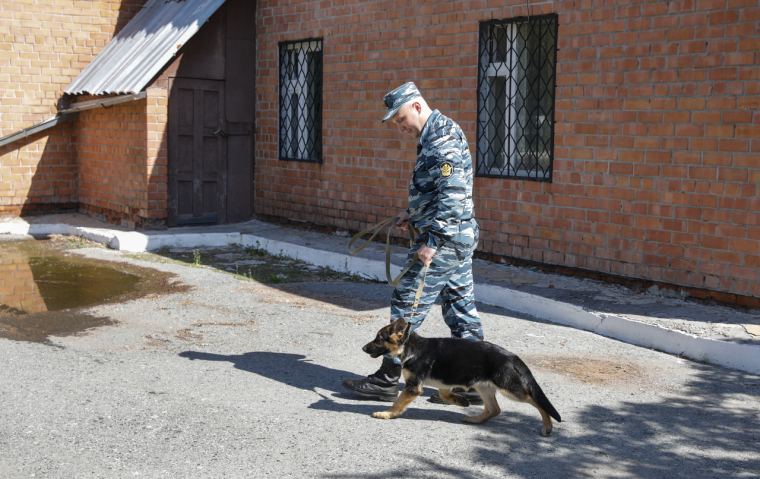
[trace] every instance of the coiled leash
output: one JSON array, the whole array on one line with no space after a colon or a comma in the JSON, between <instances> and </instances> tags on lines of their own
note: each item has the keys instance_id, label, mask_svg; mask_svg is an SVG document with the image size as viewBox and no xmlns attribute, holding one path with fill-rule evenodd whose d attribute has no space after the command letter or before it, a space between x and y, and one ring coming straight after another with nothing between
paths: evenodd
<instances>
[{"instance_id":1,"label":"coiled leash","mask_svg":"<svg viewBox=\"0 0 760 479\"><path fill-rule=\"evenodd\" d=\"M400 217L394 216L360 232L353 236L348 244L348 250L351 255L356 254L366 248L375 236L379 233L383 226L390 224L386 240L386 256L385 260L387 281L389 285L396 287L401 278L415 265L418 259L418 253L415 251L411 264L400 273L395 279L391 279L390 266L391 259L390 242L391 233ZM426 277L428 270L427 264L424 268L422 279L417 289L412 309L412 317L418 306L424 286ZM373 232L372 236L367 240L365 244L355 250L351 250L352 244L368 232ZM411 247L419 233L412 225L409 225L410 243Z\"/></svg>"},{"instance_id":2,"label":"coiled leash","mask_svg":"<svg viewBox=\"0 0 760 479\"><path fill-rule=\"evenodd\" d=\"M380 231L382 227L390 223L390 227L387 234L386 243L386 256L385 260L387 281L390 286L396 287L400 279L418 260L418 255L416 251L409 267L405 268L395 279L391 279L390 267L391 259L390 241L391 233L397 222L400 218L399 216L394 216L354 235L348 244L348 250L350 254L357 254L369 245L369 244ZM351 250L352 244L368 232L374 232L364 245L355 250ZM410 247L412 246L416 237L419 233L413 226L409 225L410 243Z\"/></svg>"}]
</instances>

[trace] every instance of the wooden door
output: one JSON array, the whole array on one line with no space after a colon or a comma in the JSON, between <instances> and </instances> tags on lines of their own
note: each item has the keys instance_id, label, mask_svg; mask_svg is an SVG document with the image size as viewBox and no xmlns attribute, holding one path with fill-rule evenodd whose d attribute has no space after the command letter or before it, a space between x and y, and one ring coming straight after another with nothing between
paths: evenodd
<instances>
[{"instance_id":1,"label":"wooden door","mask_svg":"<svg viewBox=\"0 0 760 479\"><path fill-rule=\"evenodd\" d=\"M227 194L228 198L227 205L227 222L232 223L247 221L253 217L254 190L253 145L254 147L253 123L235 123L229 122L227 131L228 153L228 177Z\"/></svg>"},{"instance_id":2,"label":"wooden door","mask_svg":"<svg viewBox=\"0 0 760 479\"><path fill-rule=\"evenodd\" d=\"M226 224L227 180L227 144L224 81L173 78L171 82L169 100L168 177L168 226L199 224Z\"/></svg>"}]
</instances>

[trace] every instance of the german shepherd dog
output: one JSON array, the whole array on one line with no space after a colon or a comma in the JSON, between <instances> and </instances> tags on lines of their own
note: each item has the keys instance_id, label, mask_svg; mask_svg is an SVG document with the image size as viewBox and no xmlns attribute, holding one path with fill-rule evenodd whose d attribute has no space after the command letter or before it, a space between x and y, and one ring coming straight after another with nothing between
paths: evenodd
<instances>
[{"instance_id":1,"label":"german shepherd dog","mask_svg":"<svg viewBox=\"0 0 760 479\"><path fill-rule=\"evenodd\" d=\"M485 409L481 414L462 418L463 422L478 424L497 416L501 411L496 399L496 391L500 392L508 398L520 402L525 402L537 408L543 419L542 435L549 436L552 431L552 417L561 423L561 417L547 398L530 371L520 358L505 349L491 343L483 341L452 338L424 338L409 329L411 325L401 318L378 331L375 340L363 346L363 351L374 358L387 354L400 359L405 383L403 390L390 409L372 414L374 418L390 419L399 416L413 400L423 393L423 385L438 388L440 396L445 401L464 407L470 406L467 399L450 391L454 387L474 388L484 401Z\"/></svg>"}]
</instances>

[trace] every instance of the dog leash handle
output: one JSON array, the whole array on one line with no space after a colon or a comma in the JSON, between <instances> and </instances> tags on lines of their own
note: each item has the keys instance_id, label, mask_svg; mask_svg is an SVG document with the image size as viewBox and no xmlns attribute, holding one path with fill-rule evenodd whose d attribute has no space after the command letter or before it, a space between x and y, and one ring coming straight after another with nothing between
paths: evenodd
<instances>
[{"instance_id":1,"label":"dog leash handle","mask_svg":"<svg viewBox=\"0 0 760 479\"><path fill-rule=\"evenodd\" d=\"M348 244L348 249L350 254L356 254L366 248L372 240L380 231L383 226L392 221L395 227L395 222L399 220L399 216L395 216L385 220L370 227L358 233L352 237ZM364 245L355 250L350 250L354 242L355 242L365 234L374 231L374 232L370 238L366 241ZM388 234L388 239L389 239L392 228L390 228Z\"/></svg>"},{"instance_id":2,"label":"dog leash handle","mask_svg":"<svg viewBox=\"0 0 760 479\"><path fill-rule=\"evenodd\" d=\"M401 279L418 260L418 256L416 251L410 265L401 271L401 273L393 279L390 271L391 258L390 241L391 233L397 222L401 217L395 216L376 224L358 233L352 237L348 244L348 250L350 254L357 254L369 245L369 244L385 225L390 224L386 239L386 256L385 260L386 270L386 279L389 285L395 287ZM360 238L369 232L373 232L372 236L360 247L354 250L351 250L352 245ZM413 226L409 225L410 242L410 246L413 244L418 232Z\"/></svg>"}]
</instances>

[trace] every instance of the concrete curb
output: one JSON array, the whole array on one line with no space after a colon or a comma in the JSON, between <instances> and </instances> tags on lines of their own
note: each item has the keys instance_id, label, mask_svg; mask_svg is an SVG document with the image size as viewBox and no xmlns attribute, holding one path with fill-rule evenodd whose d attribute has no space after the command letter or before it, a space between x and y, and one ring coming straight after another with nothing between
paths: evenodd
<instances>
[{"instance_id":1,"label":"concrete curb","mask_svg":"<svg viewBox=\"0 0 760 479\"><path fill-rule=\"evenodd\" d=\"M753 373L760 374L760 347L708 339L610 314L590 311L576 305L561 302L539 296L489 285L478 285L476 295L478 301L531 315L539 318L621 340L632 344L686 357L693 360L712 363Z\"/></svg>"},{"instance_id":2,"label":"concrete curb","mask_svg":"<svg viewBox=\"0 0 760 479\"><path fill-rule=\"evenodd\" d=\"M328 267L337 271L341 271L359 275L371 279L383 280L386 275L384 262L366 259L359 256L319 250L294 244L247 234L243 234L242 246L253 246L267 250L270 254L280 254L305 261L318 266ZM392 275L398 275L403 269L399 266L391 264L390 270Z\"/></svg>"},{"instance_id":3,"label":"concrete curb","mask_svg":"<svg viewBox=\"0 0 760 479\"><path fill-rule=\"evenodd\" d=\"M188 247L223 246L242 243L242 237L241 233L175 234L148 234L132 231L123 231L99 228L79 227L63 224L0 224L0 234L35 235L42 235L57 234L77 236L106 245L113 249L132 252L142 252L154 250L164 247Z\"/></svg>"},{"instance_id":4,"label":"concrete curb","mask_svg":"<svg viewBox=\"0 0 760 479\"><path fill-rule=\"evenodd\" d=\"M137 232L117 232L114 236L114 240L109 246L114 249L133 252L141 252L155 250L164 247L216 247L242 243L242 237L240 233L172 234L148 235Z\"/></svg>"},{"instance_id":5,"label":"concrete curb","mask_svg":"<svg viewBox=\"0 0 760 479\"><path fill-rule=\"evenodd\" d=\"M479 302L501 307L534 316L548 321L589 331L637 345L689 358L741 370L760 375L760 347L702 338L682 332L636 321L615 315L586 310L578 306L549 299L540 296L490 285L478 283L476 295ZM62 224L0 224L0 233L21 234L64 234L78 236L107 245L113 249L134 252L142 252L167 247L190 247L238 245L259 247L273 254L281 254L308 262L312 264L375 279L385 279L385 265L383 261L371 260L348 254L319 250L295 244L249 234L231 233L148 234L104 229L78 227ZM391 273L395 276L401 271L401 267L391 264Z\"/></svg>"}]
</instances>

